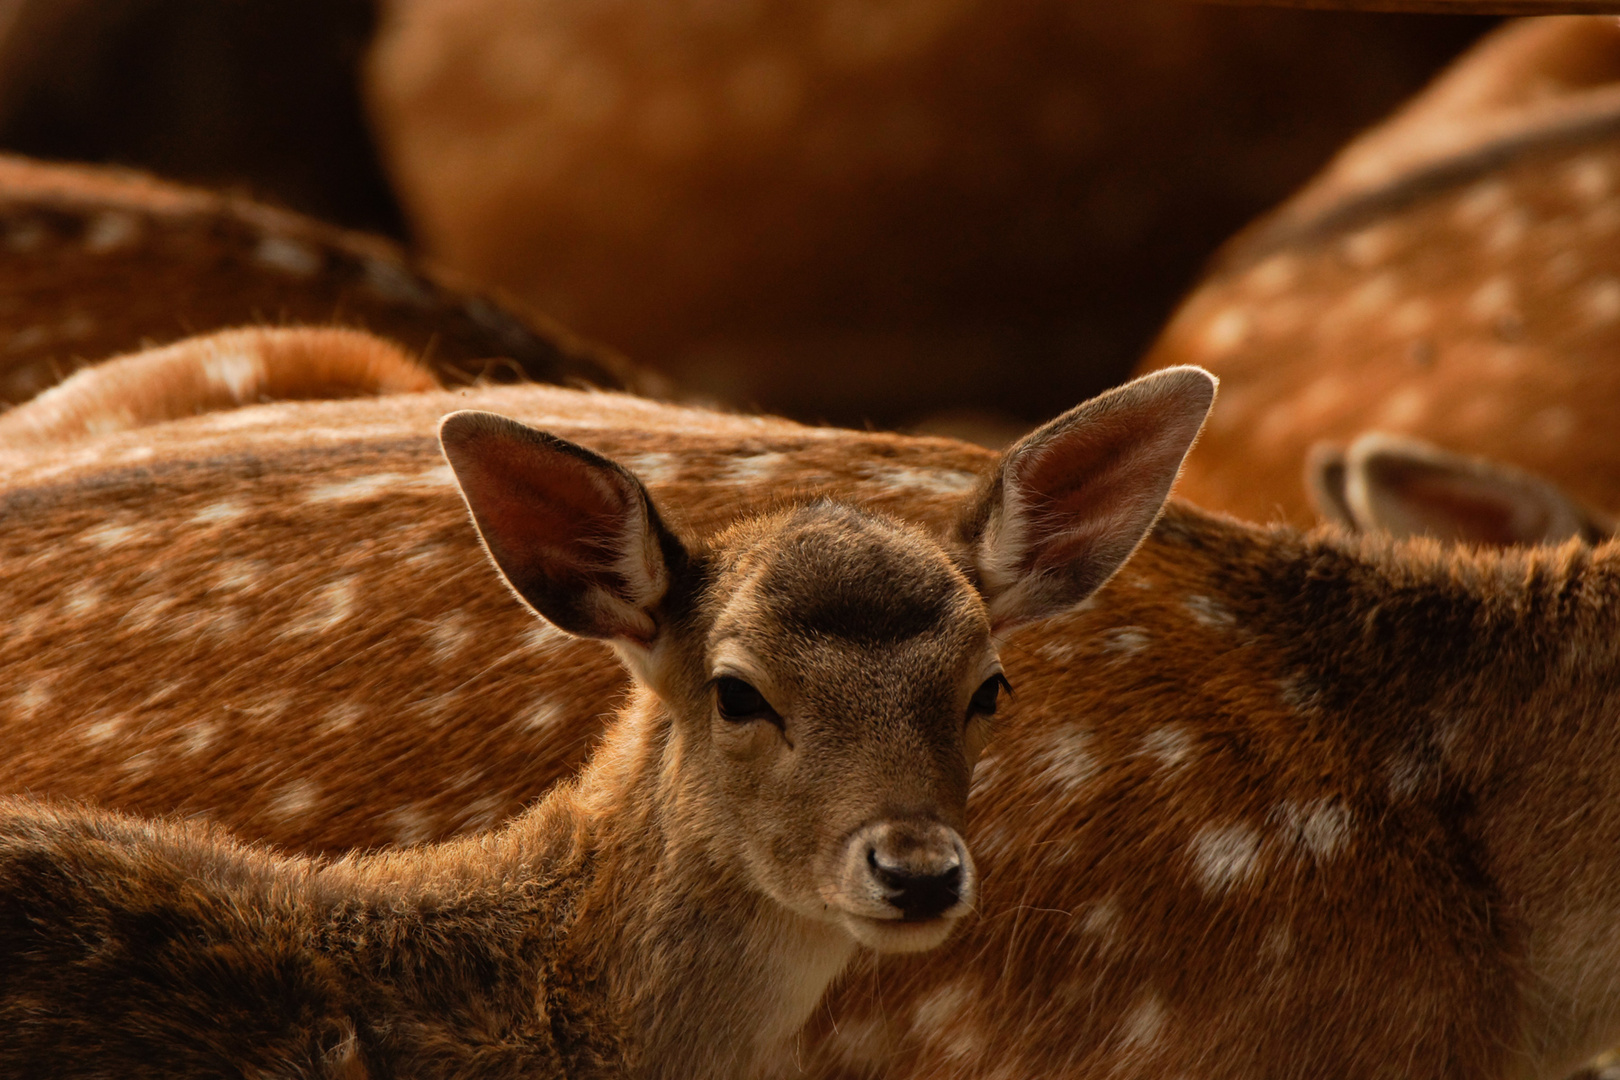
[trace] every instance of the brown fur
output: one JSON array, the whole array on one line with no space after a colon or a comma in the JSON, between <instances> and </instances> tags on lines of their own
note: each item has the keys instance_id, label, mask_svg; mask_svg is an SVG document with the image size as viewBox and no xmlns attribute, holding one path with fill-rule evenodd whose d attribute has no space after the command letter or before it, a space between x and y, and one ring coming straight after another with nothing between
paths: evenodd
<instances>
[{"instance_id":1,"label":"brown fur","mask_svg":"<svg viewBox=\"0 0 1620 1080\"><path fill-rule=\"evenodd\" d=\"M332 324L371 329L422 358L448 385L462 384L487 371L502 375L512 365L530 379L664 392L665 383L643 377L616 355L585 343L508 298L495 297L405 255L395 244L236 197L173 184L120 170L48 164L0 155L0 284L7 299L0 311L0 402L24 402L86 362L176 340L182 336L254 323Z\"/></svg>"},{"instance_id":2,"label":"brown fur","mask_svg":"<svg viewBox=\"0 0 1620 1080\"><path fill-rule=\"evenodd\" d=\"M1214 394L1207 374L1184 370L1151 377L1070 412L1008 451L993 481L958 494L956 542L946 550L916 527L824 500L744 521L703 542L669 533L639 483L610 460L487 413L456 412L440 428L445 451L488 549L516 593L563 628L610 641L641 683L581 778L493 835L326 865L235 846L197 826L162 826L13 799L0 806L0 1072L84 1076L279 1072L319 1075L752 1077L775 1063L859 942L881 953L936 945L976 897L971 860L957 835L1001 667L990 634L1071 607L1107 580L1151 525ZM728 717L718 682L741 677L763 689L771 707L762 716ZM950 886L917 905L883 868Z\"/></svg>"},{"instance_id":3,"label":"brown fur","mask_svg":"<svg viewBox=\"0 0 1620 1080\"><path fill-rule=\"evenodd\" d=\"M857 969L783 1071L827 1077L1368 1077L1556 1076L1615 1035L1581 988L1606 986L1614 819L1606 760L1615 710L1616 546L1490 554L1243 525L1174 507L1128 569L1083 610L1009 636L1018 692L976 777L967 835L988 876L979 916L944 953ZM315 849L448 834L496 821L571 767L621 682L601 649L526 635L525 615L486 575L454 574L474 556L447 478L430 487L432 418L451 400L542 420L639 467L694 531L784 495L829 493L943 528L959 491L994 458L959 444L682 411L617 397L531 389L257 409L93 441L77 452L14 465L7 483L2 585L18 611L0 646L17 688L8 701L4 787L154 810L202 811L251 835ZM348 482L348 502L315 495Z\"/></svg>"},{"instance_id":4,"label":"brown fur","mask_svg":"<svg viewBox=\"0 0 1620 1080\"><path fill-rule=\"evenodd\" d=\"M184 339L171 345L111 359L80 371L31 401L0 415L0 444L12 447L70 441L86 435L134 428L238 406L280 400L329 399L376 394L420 392L439 386L433 376L388 340L356 331L326 328L273 328L251 327Z\"/></svg>"},{"instance_id":5,"label":"brown fur","mask_svg":"<svg viewBox=\"0 0 1620 1080\"><path fill-rule=\"evenodd\" d=\"M1610 510L1620 505L1620 462L1609 434L1620 390L1620 244L1620 29L1612 18L1564 18L1514 23L1481 44L1410 106L1351 146L1298 197L1230 243L1206 281L1187 299L1141 367L1201 363L1222 377L1223 393L1179 490L1193 502L1258 520L1314 520L1298 479L1310 447L1322 439L1344 443L1368 428L1415 436L1459 453L1485 456L1540 474L1588 505Z\"/></svg>"}]
</instances>

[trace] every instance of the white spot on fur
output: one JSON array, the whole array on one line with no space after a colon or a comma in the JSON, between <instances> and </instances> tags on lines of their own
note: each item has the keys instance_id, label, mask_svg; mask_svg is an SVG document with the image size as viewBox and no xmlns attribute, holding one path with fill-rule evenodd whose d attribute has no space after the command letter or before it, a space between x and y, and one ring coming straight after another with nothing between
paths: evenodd
<instances>
[{"instance_id":1,"label":"white spot on fur","mask_svg":"<svg viewBox=\"0 0 1620 1080\"><path fill-rule=\"evenodd\" d=\"M424 805L418 803L397 808L388 815L395 839L395 843L402 846L418 843L428 839L434 835L436 818Z\"/></svg>"},{"instance_id":2,"label":"white spot on fur","mask_svg":"<svg viewBox=\"0 0 1620 1080\"><path fill-rule=\"evenodd\" d=\"M143 779L158 771L163 764L163 760L157 751L150 749L135 752L127 756L119 765L120 771L127 777L133 779Z\"/></svg>"},{"instance_id":3,"label":"white spot on fur","mask_svg":"<svg viewBox=\"0 0 1620 1080\"><path fill-rule=\"evenodd\" d=\"M73 586L68 593L63 604L64 614L74 618L83 618L100 606L102 599L101 591L94 585L83 581Z\"/></svg>"},{"instance_id":4,"label":"white spot on fur","mask_svg":"<svg viewBox=\"0 0 1620 1080\"><path fill-rule=\"evenodd\" d=\"M1095 939L1099 952L1106 953L1119 943L1120 931L1120 915L1117 902L1110 897L1089 905L1078 921L1078 928L1083 935Z\"/></svg>"},{"instance_id":5,"label":"white spot on fur","mask_svg":"<svg viewBox=\"0 0 1620 1080\"><path fill-rule=\"evenodd\" d=\"M337 704L327 710L323 718L320 729L323 734L334 734L350 729L365 716L366 709L357 702L345 701Z\"/></svg>"},{"instance_id":6,"label":"white spot on fur","mask_svg":"<svg viewBox=\"0 0 1620 1080\"><path fill-rule=\"evenodd\" d=\"M307 613L291 626L292 632L302 634L317 634L329 632L349 617L355 607L356 583L352 577L345 577L328 583L319 589Z\"/></svg>"},{"instance_id":7,"label":"white spot on fur","mask_svg":"<svg viewBox=\"0 0 1620 1080\"><path fill-rule=\"evenodd\" d=\"M547 730L568 718L567 710L563 706L548 698L540 698L520 715L518 725L521 730L533 732Z\"/></svg>"},{"instance_id":8,"label":"white spot on fur","mask_svg":"<svg viewBox=\"0 0 1620 1080\"><path fill-rule=\"evenodd\" d=\"M1165 768L1174 768L1184 764L1193 758L1195 751L1194 739L1192 733L1179 724L1164 724L1155 728L1144 736L1141 743L1143 752L1153 757Z\"/></svg>"},{"instance_id":9,"label":"white spot on fur","mask_svg":"<svg viewBox=\"0 0 1620 1080\"><path fill-rule=\"evenodd\" d=\"M1585 288L1580 303L1588 322L1594 325L1606 325L1620 319L1620 281L1612 277L1603 277L1597 279Z\"/></svg>"},{"instance_id":10,"label":"white spot on fur","mask_svg":"<svg viewBox=\"0 0 1620 1080\"><path fill-rule=\"evenodd\" d=\"M1109 629L1103 634L1102 649L1105 653L1114 654L1123 659L1135 656L1144 651L1151 643L1151 638L1145 628L1133 625Z\"/></svg>"},{"instance_id":11,"label":"white spot on fur","mask_svg":"<svg viewBox=\"0 0 1620 1080\"><path fill-rule=\"evenodd\" d=\"M293 819L307 814L318 806L321 800L322 794L319 788L314 782L300 779L287 783L268 801L267 809L272 815L284 819Z\"/></svg>"},{"instance_id":12,"label":"white spot on fur","mask_svg":"<svg viewBox=\"0 0 1620 1080\"><path fill-rule=\"evenodd\" d=\"M96 215L87 226L83 245L87 251L97 254L106 254L130 245L139 237L141 223L132 215L122 212L108 211Z\"/></svg>"},{"instance_id":13,"label":"white spot on fur","mask_svg":"<svg viewBox=\"0 0 1620 1080\"><path fill-rule=\"evenodd\" d=\"M884 1018L876 1016L841 1019L832 1032L822 1039L822 1044L830 1049L845 1066L856 1068L863 1075L882 1075L882 1068L891 1058L895 1047Z\"/></svg>"},{"instance_id":14,"label":"white spot on fur","mask_svg":"<svg viewBox=\"0 0 1620 1080\"><path fill-rule=\"evenodd\" d=\"M1301 844L1319 860L1332 859L1349 841L1352 834L1352 813L1336 799L1323 797L1302 805L1291 800L1285 801L1278 806L1276 814L1282 828L1290 839Z\"/></svg>"},{"instance_id":15,"label":"white spot on fur","mask_svg":"<svg viewBox=\"0 0 1620 1080\"><path fill-rule=\"evenodd\" d=\"M258 587L262 583L263 573L263 564L253 560L238 560L226 561L220 564L216 572L214 588L221 591L242 591Z\"/></svg>"},{"instance_id":16,"label":"white spot on fur","mask_svg":"<svg viewBox=\"0 0 1620 1080\"><path fill-rule=\"evenodd\" d=\"M1278 681L1278 690L1283 703L1296 713L1303 713L1313 711L1318 708L1323 692L1303 673L1297 672Z\"/></svg>"},{"instance_id":17,"label":"white spot on fur","mask_svg":"<svg viewBox=\"0 0 1620 1080\"><path fill-rule=\"evenodd\" d=\"M183 726L178 731L182 751L187 754L197 754L203 752L214 743L218 733L218 726L215 722L204 720L197 720Z\"/></svg>"},{"instance_id":18,"label":"white spot on fur","mask_svg":"<svg viewBox=\"0 0 1620 1080\"><path fill-rule=\"evenodd\" d=\"M549 623L535 620L523 635L525 648L534 652L551 652L567 646L571 640L569 636Z\"/></svg>"},{"instance_id":19,"label":"white spot on fur","mask_svg":"<svg viewBox=\"0 0 1620 1080\"><path fill-rule=\"evenodd\" d=\"M1099 764L1089 748L1094 738L1088 730L1073 724L1063 724L1048 732L1040 748L1031 757L1030 766L1036 774L1047 779L1067 792L1080 792L1095 774Z\"/></svg>"},{"instance_id":20,"label":"white spot on fur","mask_svg":"<svg viewBox=\"0 0 1620 1080\"><path fill-rule=\"evenodd\" d=\"M204 507L192 515L190 522L194 524L222 524L235 521L247 515L249 511L247 506L239 501L231 499L223 499Z\"/></svg>"},{"instance_id":21,"label":"white spot on fur","mask_svg":"<svg viewBox=\"0 0 1620 1080\"><path fill-rule=\"evenodd\" d=\"M81 737L86 741L96 744L101 744L109 741L115 737L128 719L123 715L115 715L95 722L85 726L81 733Z\"/></svg>"},{"instance_id":22,"label":"white spot on fur","mask_svg":"<svg viewBox=\"0 0 1620 1080\"><path fill-rule=\"evenodd\" d=\"M948 1059L975 1059L982 1046L982 1040L972 1020L974 1007L979 997L965 980L942 986L917 1003L913 1011L912 1028L940 1050Z\"/></svg>"},{"instance_id":23,"label":"white spot on fur","mask_svg":"<svg viewBox=\"0 0 1620 1080\"><path fill-rule=\"evenodd\" d=\"M1270 925L1263 936L1259 948L1260 955L1272 961L1284 961L1294 952L1293 932L1286 924L1279 922Z\"/></svg>"},{"instance_id":24,"label":"white spot on fur","mask_svg":"<svg viewBox=\"0 0 1620 1080\"><path fill-rule=\"evenodd\" d=\"M305 278L312 276L320 269L323 261L319 251L306 243L285 236L270 234L263 237L255 250L253 259L261 265L296 277Z\"/></svg>"},{"instance_id":25,"label":"white spot on fur","mask_svg":"<svg viewBox=\"0 0 1620 1080\"><path fill-rule=\"evenodd\" d=\"M353 477L313 487L304 492L304 498L307 503L350 502L377 499L385 496L408 479L402 473L384 472Z\"/></svg>"},{"instance_id":26,"label":"white spot on fur","mask_svg":"<svg viewBox=\"0 0 1620 1080\"><path fill-rule=\"evenodd\" d=\"M1469 298L1468 305L1470 314L1477 319L1484 321L1492 320L1514 312L1517 294L1513 282L1505 276L1498 275L1485 281Z\"/></svg>"},{"instance_id":27,"label":"white spot on fur","mask_svg":"<svg viewBox=\"0 0 1620 1080\"><path fill-rule=\"evenodd\" d=\"M1299 261L1297 257L1285 253L1269 257L1255 267L1247 276L1248 285L1258 294L1265 296L1276 295L1290 288L1297 280L1299 272Z\"/></svg>"},{"instance_id":28,"label":"white spot on fur","mask_svg":"<svg viewBox=\"0 0 1620 1080\"><path fill-rule=\"evenodd\" d=\"M1243 343L1249 334L1250 324L1248 315L1241 308L1231 307L1222 311L1211 320L1203 336L1203 342L1207 351L1216 355L1228 353Z\"/></svg>"},{"instance_id":29,"label":"white spot on fur","mask_svg":"<svg viewBox=\"0 0 1620 1080\"><path fill-rule=\"evenodd\" d=\"M783 472L790 464L790 456L780 452L766 452L729 458L723 467L715 472L715 481L743 485L750 485L769 480Z\"/></svg>"},{"instance_id":30,"label":"white spot on fur","mask_svg":"<svg viewBox=\"0 0 1620 1080\"><path fill-rule=\"evenodd\" d=\"M958 470L885 465L874 465L865 470L867 477L881 484L886 488L902 488L933 494L950 496L963 494L973 489L980 480L976 475Z\"/></svg>"},{"instance_id":31,"label":"white spot on fur","mask_svg":"<svg viewBox=\"0 0 1620 1080\"><path fill-rule=\"evenodd\" d=\"M48 679L42 678L30 682L14 699L14 709L23 718L31 717L51 700L52 694Z\"/></svg>"},{"instance_id":32,"label":"white spot on fur","mask_svg":"<svg viewBox=\"0 0 1620 1080\"><path fill-rule=\"evenodd\" d=\"M1147 994L1137 1001L1123 1019L1120 1027L1121 1041L1126 1047L1140 1049L1149 1047L1158 1042L1169 1017L1168 1009L1157 995Z\"/></svg>"},{"instance_id":33,"label":"white spot on fur","mask_svg":"<svg viewBox=\"0 0 1620 1080\"><path fill-rule=\"evenodd\" d=\"M467 617L463 612L453 612L440 618L429 631L428 638L434 661L440 664L449 664L456 660L472 640L473 632Z\"/></svg>"},{"instance_id":34,"label":"white spot on fur","mask_svg":"<svg viewBox=\"0 0 1620 1080\"><path fill-rule=\"evenodd\" d=\"M1600 157L1589 155L1578 159L1568 167L1567 180L1571 191L1578 197L1589 202L1595 202L1605 197L1610 192L1612 177L1608 163Z\"/></svg>"},{"instance_id":35,"label":"white spot on fur","mask_svg":"<svg viewBox=\"0 0 1620 1080\"><path fill-rule=\"evenodd\" d=\"M1227 825L1207 825L1201 828L1189 846L1194 870L1204 891L1211 896L1223 894L1246 881L1257 871L1260 851L1260 835L1253 827L1241 822Z\"/></svg>"},{"instance_id":36,"label":"white spot on fur","mask_svg":"<svg viewBox=\"0 0 1620 1080\"><path fill-rule=\"evenodd\" d=\"M1054 662L1061 663L1072 658L1078 648L1078 643L1065 637L1046 641L1035 647L1035 651L1042 657Z\"/></svg>"},{"instance_id":37,"label":"white spot on fur","mask_svg":"<svg viewBox=\"0 0 1620 1080\"><path fill-rule=\"evenodd\" d=\"M1229 628L1236 624L1235 616L1217 601L1210 597L1194 593L1184 598L1183 605L1198 623L1211 628Z\"/></svg>"},{"instance_id":38,"label":"white spot on fur","mask_svg":"<svg viewBox=\"0 0 1620 1080\"><path fill-rule=\"evenodd\" d=\"M646 451L618 458L619 462L623 465L649 487L673 483L681 473L682 461L678 455L668 452Z\"/></svg>"},{"instance_id":39,"label":"white spot on fur","mask_svg":"<svg viewBox=\"0 0 1620 1080\"><path fill-rule=\"evenodd\" d=\"M1409 798L1416 793L1423 780L1425 770L1421 760L1410 756L1402 756L1392 759L1386 766L1389 791L1392 798L1399 801Z\"/></svg>"},{"instance_id":40,"label":"white spot on fur","mask_svg":"<svg viewBox=\"0 0 1620 1080\"><path fill-rule=\"evenodd\" d=\"M145 534L143 530L139 530L132 526L109 523L97 526L81 533L81 537L85 542L102 549L106 549L123 545Z\"/></svg>"},{"instance_id":41,"label":"white spot on fur","mask_svg":"<svg viewBox=\"0 0 1620 1080\"><path fill-rule=\"evenodd\" d=\"M1404 428L1412 426L1427 412L1429 403L1427 393L1421 387L1411 386L1394 393L1387 399L1378 414L1379 422L1393 428Z\"/></svg>"},{"instance_id":42,"label":"white spot on fur","mask_svg":"<svg viewBox=\"0 0 1620 1080\"><path fill-rule=\"evenodd\" d=\"M203 366L205 375L211 384L227 392L237 404L247 404L257 399L259 389L265 380L265 370L260 356L243 352L224 352L210 357Z\"/></svg>"}]
</instances>

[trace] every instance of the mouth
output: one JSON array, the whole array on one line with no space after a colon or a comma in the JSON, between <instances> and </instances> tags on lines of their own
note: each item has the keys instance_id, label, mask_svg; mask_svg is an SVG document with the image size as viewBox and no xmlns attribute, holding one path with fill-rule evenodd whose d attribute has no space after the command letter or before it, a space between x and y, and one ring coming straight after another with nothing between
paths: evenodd
<instances>
[{"instance_id":1,"label":"mouth","mask_svg":"<svg viewBox=\"0 0 1620 1080\"><path fill-rule=\"evenodd\" d=\"M842 922L858 942L878 952L902 953L923 951L934 948L944 941L958 921L958 915L952 914L929 917L913 917L884 919L844 912Z\"/></svg>"}]
</instances>

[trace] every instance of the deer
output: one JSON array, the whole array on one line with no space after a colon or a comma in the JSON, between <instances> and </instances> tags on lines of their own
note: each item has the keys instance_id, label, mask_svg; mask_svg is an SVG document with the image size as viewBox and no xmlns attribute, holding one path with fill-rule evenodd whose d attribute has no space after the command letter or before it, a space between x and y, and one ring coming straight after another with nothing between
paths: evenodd
<instances>
[{"instance_id":1,"label":"deer","mask_svg":"<svg viewBox=\"0 0 1620 1080\"><path fill-rule=\"evenodd\" d=\"M1422 85L1484 28L1484 20L1309 16L1161 0L1080 4L1057 0L831 8L815 0L698 13L646 0L609 7L583 0L539 6L519 0L386 0L360 77L385 169L420 248L439 262L507 290L709 399L837 425L940 431L959 409L1021 433L1054 407L1122 380L1214 248L1245 222L1283 199L1343 142ZM1257 102L1274 123L1255 124Z\"/></svg>"},{"instance_id":2,"label":"deer","mask_svg":"<svg viewBox=\"0 0 1620 1080\"><path fill-rule=\"evenodd\" d=\"M1620 31L1612 18L1534 19L1507 25L1489 36L1403 110L1356 141L1295 197L1233 239L1170 321L1138 370L1196 362L1223 378L1223 393L1178 489L1183 498L1255 520L1283 519L1305 527L1316 519L1299 479L1312 445L1324 440L1344 444L1370 429L1418 439L1470 457L1488 457L1547 479L1587 506L1612 507L1620 490L1620 463L1606 454L1606 426L1620 392L1611 361L1620 333L1620 272L1609 230L1620 217L1620 85Z\"/></svg>"},{"instance_id":3,"label":"deer","mask_svg":"<svg viewBox=\"0 0 1620 1080\"><path fill-rule=\"evenodd\" d=\"M369 394L414 393L440 387L437 378L396 344L377 336L343 328L250 326L182 339L169 345L112 358L81 370L29 401L0 415L0 446L67 444L87 435L140 428L168 420L275 400L332 399Z\"/></svg>"},{"instance_id":4,"label":"deer","mask_svg":"<svg viewBox=\"0 0 1620 1080\"><path fill-rule=\"evenodd\" d=\"M294 1072L315 1075L750 1077L775 1060L858 949L901 954L937 947L974 903L978 877L961 833L971 775L1006 687L997 636L1072 608L1106 584L1150 530L1214 397L1215 380L1196 368L1151 375L1069 411L1009 449L983 483L962 497L947 537L831 499L786 504L700 539L676 534L632 472L582 446L492 412L457 410L439 424L439 438L488 557L521 603L562 632L607 643L630 674L633 689L583 772L497 831L437 845L323 862L239 844L216 828L12 796L0 802L0 1064L16 1075L100 1076Z\"/></svg>"},{"instance_id":5,"label":"deer","mask_svg":"<svg viewBox=\"0 0 1620 1080\"><path fill-rule=\"evenodd\" d=\"M1075 610L1013 631L999 644L1017 695L999 700L991 743L975 767L962 836L974 859L978 896L945 945L919 957L859 953L803 1031L764 1068L768 1075L824 1078L1273 1076L1560 1077L1617 1038L1608 1003L1605 850L1616 827L1601 717L1614 715L1614 543L1475 550L1418 539L1250 524L1173 499L1125 568ZM0 698L0 789L205 820L308 854L454 838L496 828L583 761L627 683L610 653L559 633L524 636L531 615L494 581L445 573L480 555L449 472L431 464L433 423L449 407L515 415L632 466L689 532L701 535L744 513L829 496L945 533L998 457L950 440L820 428L535 385L254 406L1 458L0 587L16 611L0 641L11 694Z\"/></svg>"},{"instance_id":6,"label":"deer","mask_svg":"<svg viewBox=\"0 0 1620 1080\"><path fill-rule=\"evenodd\" d=\"M406 253L391 240L338 228L243 197L170 182L122 169L48 163L0 154L0 282L8 299L0 308L0 403L21 404L93 360L174 342L184 337L243 326L324 325L369 331L388 338L424 363L447 385L467 385L481 378L583 384L667 397L674 388L607 349L587 342L520 302Z\"/></svg>"}]
</instances>

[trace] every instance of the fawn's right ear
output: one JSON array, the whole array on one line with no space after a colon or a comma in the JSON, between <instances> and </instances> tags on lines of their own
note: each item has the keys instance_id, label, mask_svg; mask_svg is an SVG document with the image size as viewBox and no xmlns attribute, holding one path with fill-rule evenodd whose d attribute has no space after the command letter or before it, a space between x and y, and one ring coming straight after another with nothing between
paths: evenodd
<instances>
[{"instance_id":1,"label":"fawn's right ear","mask_svg":"<svg viewBox=\"0 0 1620 1080\"><path fill-rule=\"evenodd\" d=\"M1574 500L1550 481L1524 470L1490 460L1456 454L1414 438L1371 431L1358 437L1345 452L1344 498L1351 513L1361 528L1381 528L1398 536L1429 535L1445 540L1495 545L1556 543L1576 536L1595 543L1611 535L1612 525Z\"/></svg>"},{"instance_id":2,"label":"fawn's right ear","mask_svg":"<svg viewBox=\"0 0 1620 1080\"><path fill-rule=\"evenodd\" d=\"M513 590L539 614L568 633L649 647L657 633L657 609L668 589L672 562L684 557L684 549L662 524L642 483L621 466L580 446L496 414L461 410L442 419L439 432L441 444L488 552Z\"/></svg>"},{"instance_id":3,"label":"fawn's right ear","mask_svg":"<svg viewBox=\"0 0 1620 1080\"><path fill-rule=\"evenodd\" d=\"M1156 521L1182 465L1213 403L1217 380L1205 370L1188 366L1155 371L1076 407L1017 442L1003 454L999 466L958 523L957 536L972 563L993 624L998 631L1070 608L1101 587L1134 551Z\"/></svg>"}]
</instances>

